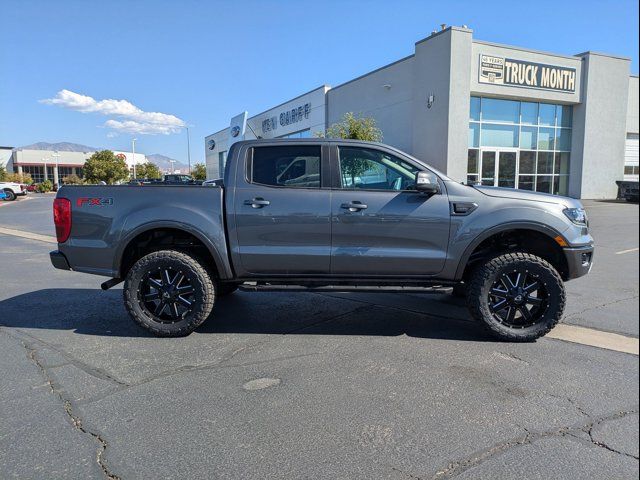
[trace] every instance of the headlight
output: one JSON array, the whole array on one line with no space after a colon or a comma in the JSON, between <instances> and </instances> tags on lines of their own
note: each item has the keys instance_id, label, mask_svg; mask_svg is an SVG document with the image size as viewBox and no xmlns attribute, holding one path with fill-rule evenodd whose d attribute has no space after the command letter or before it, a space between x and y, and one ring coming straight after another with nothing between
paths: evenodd
<instances>
[{"instance_id":1,"label":"headlight","mask_svg":"<svg viewBox=\"0 0 640 480\"><path fill-rule=\"evenodd\" d=\"M574 224L582 226L588 226L588 220L586 212L583 208L568 208L563 210L563 212Z\"/></svg>"}]
</instances>

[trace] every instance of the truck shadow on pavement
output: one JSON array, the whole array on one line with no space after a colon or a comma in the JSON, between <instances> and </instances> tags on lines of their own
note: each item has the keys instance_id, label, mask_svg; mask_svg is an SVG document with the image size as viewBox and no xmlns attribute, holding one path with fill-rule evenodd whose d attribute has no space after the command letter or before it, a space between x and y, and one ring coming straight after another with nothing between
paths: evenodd
<instances>
[{"instance_id":1,"label":"truck shadow on pavement","mask_svg":"<svg viewBox=\"0 0 640 480\"><path fill-rule=\"evenodd\" d=\"M228 297L217 299L212 316L195 332L201 334L274 334L392 336L405 335L420 338L448 339L462 341L493 341L479 325L461 312L463 307L460 301L449 296L413 295L403 298L401 294L382 294L376 297L379 301L375 305L360 294L351 297L305 293L254 293L238 292ZM133 322L123 306L121 289L115 289L104 292L98 289L43 289L0 301L0 326L23 329L68 330L81 335L124 337L153 337ZM395 306L399 301L403 307Z\"/></svg>"}]
</instances>

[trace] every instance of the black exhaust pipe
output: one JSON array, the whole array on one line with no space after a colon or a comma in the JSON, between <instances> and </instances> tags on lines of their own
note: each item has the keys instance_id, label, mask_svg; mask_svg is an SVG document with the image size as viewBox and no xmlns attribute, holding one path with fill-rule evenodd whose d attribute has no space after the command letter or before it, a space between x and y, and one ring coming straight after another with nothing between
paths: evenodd
<instances>
[{"instance_id":1,"label":"black exhaust pipe","mask_svg":"<svg viewBox=\"0 0 640 480\"><path fill-rule=\"evenodd\" d=\"M102 290L107 290L120 283L124 280L120 278L113 278L109 280L102 283L101 286Z\"/></svg>"}]
</instances>

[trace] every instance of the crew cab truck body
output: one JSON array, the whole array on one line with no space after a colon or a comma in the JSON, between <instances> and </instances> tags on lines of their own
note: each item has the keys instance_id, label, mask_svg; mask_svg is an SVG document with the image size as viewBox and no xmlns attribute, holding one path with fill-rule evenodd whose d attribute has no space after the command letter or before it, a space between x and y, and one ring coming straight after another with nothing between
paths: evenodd
<instances>
[{"instance_id":1,"label":"crew cab truck body","mask_svg":"<svg viewBox=\"0 0 640 480\"><path fill-rule=\"evenodd\" d=\"M573 199L510 189L462 185L399 150L382 144L348 140L300 139L241 141L230 147L224 178L205 186L65 186L58 192L53 209L59 245L50 255L54 267L112 277L102 285L106 289L124 280L124 302L133 319L155 334L167 336L187 335L212 314L216 297L232 293L237 287L248 290L304 289L421 291L443 286L465 291L470 312L498 338L528 342L548 332L561 318L565 302L564 281L587 274L593 261L593 242L581 203Z\"/></svg>"}]
</instances>

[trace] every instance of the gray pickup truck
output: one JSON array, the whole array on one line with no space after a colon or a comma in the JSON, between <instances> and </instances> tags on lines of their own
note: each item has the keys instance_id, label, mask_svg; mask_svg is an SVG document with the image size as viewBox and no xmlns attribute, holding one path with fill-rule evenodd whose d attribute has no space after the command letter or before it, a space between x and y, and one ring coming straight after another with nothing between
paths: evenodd
<instances>
[{"instance_id":1,"label":"gray pickup truck","mask_svg":"<svg viewBox=\"0 0 640 480\"><path fill-rule=\"evenodd\" d=\"M594 249L585 212L578 200L543 194L457 183L419 160L387 145L349 140L301 139L241 141L230 147L224 178L205 186L130 185L112 186L63 186L53 203L58 249L50 254L54 267L112 277L101 285L104 290L124 281L124 302L129 313L139 325L160 336L188 335L211 315L216 298L242 290L360 291L364 290L416 292L447 288L465 294L471 314L499 338L512 341L531 341L549 332L562 317L566 296L563 282L590 272Z\"/></svg>"}]
</instances>

